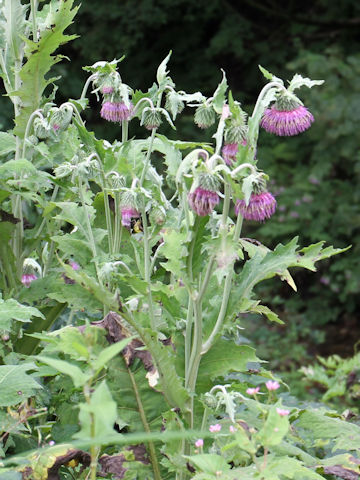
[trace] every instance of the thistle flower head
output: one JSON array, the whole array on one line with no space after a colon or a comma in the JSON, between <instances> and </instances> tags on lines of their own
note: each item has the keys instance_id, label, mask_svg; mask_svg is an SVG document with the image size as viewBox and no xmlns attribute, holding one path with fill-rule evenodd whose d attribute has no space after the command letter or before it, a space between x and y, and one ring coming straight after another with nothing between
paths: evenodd
<instances>
[{"instance_id":1,"label":"thistle flower head","mask_svg":"<svg viewBox=\"0 0 360 480\"><path fill-rule=\"evenodd\" d=\"M259 193L252 193L250 197L249 203L247 206L245 200L237 200L235 207L235 212L237 215L241 214L246 220L263 221L266 219L271 217L275 212L277 203L271 192L263 191Z\"/></svg>"},{"instance_id":2,"label":"thistle flower head","mask_svg":"<svg viewBox=\"0 0 360 480\"><path fill-rule=\"evenodd\" d=\"M215 112L213 108L210 104L206 103L204 103L198 107L197 108L195 112L194 119L195 124L200 128L203 129L207 128L214 124L216 119Z\"/></svg>"},{"instance_id":3,"label":"thistle flower head","mask_svg":"<svg viewBox=\"0 0 360 480\"><path fill-rule=\"evenodd\" d=\"M102 118L108 121L115 122L120 122L129 120L133 114L133 106L131 102L127 106L125 102L117 102L105 101L102 106L100 114Z\"/></svg>"},{"instance_id":4,"label":"thistle flower head","mask_svg":"<svg viewBox=\"0 0 360 480\"><path fill-rule=\"evenodd\" d=\"M188 198L190 207L196 214L200 216L204 216L208 215L212 212L214 208L219 202L219 196L217 192L219 188L219 183L216 177L210 174L203 173L198 176L197 182L197 187L193 191L189 193Z\"/></svg>"},{"instance_id":5,"label":"thistle flower head","mask_svg":"<svg viewBox=\"0 0 360 480\"><path fill-rule=\"evenodd\" d=\"M30 273L26 274L26 273L22 275L21 279L21 283L27 288L29 288L31 283L38 278L34 273Z\"/></svg>"},{"instance_id":6,"label":"thistle flower head","mask_svg":"<svg viewBox=\"0 0 360 480\"><path fill-rule=\"evenodd\" d=\"M308 129L314 121L314 117L311 113L301 102L295 95L289 92L281 93L273 106L265 110L261 122L261 126L268 132L280 136L294 136Z\"/></svg>"},{"instance_id":7,"label":"thistle flower head","mask_svg":"<svg viewBox=\"0 0 360 480\"><path fill-rule=\"evenodd\" d=\"M236 159L236 155L238 151L238 143L226 143L223 147L222 151L222 155L224 160L227 165L231 166L234 161L235 163Z\"/></svg>"},{"instance_id":8,"label":"thistle flower head","mask_svg":"<svg viewBox=\"0 0 360 480\"><path fill-rule=\"evenodd\" d=\"M120 202L121 216L121 222L124 227L131 228L131 218L140 218L140 214L137 208L136 195L133 191L129 190L123 194Z\"/></svg>"}]
</instances>

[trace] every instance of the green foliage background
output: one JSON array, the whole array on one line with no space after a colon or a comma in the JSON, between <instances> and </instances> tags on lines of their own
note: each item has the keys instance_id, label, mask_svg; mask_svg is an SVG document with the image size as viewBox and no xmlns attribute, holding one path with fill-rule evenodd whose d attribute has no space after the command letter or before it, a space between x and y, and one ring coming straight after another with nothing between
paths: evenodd
<instances>
[{"instance_id":1,"label":"green foliage background","mask_svg":"<svg viewBox=\"0 0 360 480\"><path fill-rule=\"evenodd\" d=\"M291 370L309 353L348 355L352 353L359 331L356 314L359 308L360 275L359 262L360 212L360 157L357 130L360 119L360 40L357 34L360 22L360 5L354 0L338 2L319 1L289 2L241 0L237 1L215 0L139 0L108 1L85 0L70 33L78 33L81 37L65 47L61 53L72 59L55 66L56 73L62 75L61 94L57 96L58 103L69 97L78 98L87 75L80 67L99 61L127 56L120 69L124 81L134 88L145 89L150 86L156 67L169 51L173 50L170 68L178 88L211 94L221 77L219 69L224 67L234 96L246 107L255 101L261 76L256 65L263 65L277 76L289 78L293 69L311 77L325 79L326 83L320 88L306 92L302 98L317 119L312 128L301 136L282 140L261 132L259 152L260 167L272 174L272 191L277 195L278 211L271 221L259 227L247 226L244 236L257 238L269 246L288 241L300 231L302 245L326 239L337 247L353 246L351 250L328 263L324 262L315 276L303 271L294 277L301 293L296 296L285 283L261 288L268 305L287 321L287 327L265 327L263 319L243 318L243 324L248 327L246 335L264 346L259 351L259 357L278 359L271 367ZM93 95L87 114L87 124L96 134L112 140L119 134L119 129L99 119L100 106ZM183 116L177 124L180 138L205 140L210 133L197 130L190 116ZM10 129L11 107L6 98L1 98L0 127Z\"/></svg>"}]
</instances>

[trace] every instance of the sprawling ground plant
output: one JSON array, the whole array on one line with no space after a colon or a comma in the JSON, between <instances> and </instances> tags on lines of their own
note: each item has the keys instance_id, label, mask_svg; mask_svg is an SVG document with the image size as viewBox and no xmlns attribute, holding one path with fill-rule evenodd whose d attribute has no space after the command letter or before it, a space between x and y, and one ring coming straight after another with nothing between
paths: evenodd
<instances>
[{"instance_id":1,"label":"sprawling ground plant","mask_svg":"<svg viewBox=\"0 0 360 480\"><path fill-rule=\"evenodd\" d=\"M343 251L319 243L300 249L296 239L271 251L259 241L245 236L247 223L269 220L276 210L276 199L267 188L268 176L261 169L261 159L256 159L259 127L280 136L297 135L310 127L314 118L293 91L303 86L310 87L323 83L296 75L288 85L260 67L267 81L249 117L228 90L225 72L212 97L177 90L167 70L170 53L159 66L153 86L145 93L125 84L118 71L119 59L86 67L89 77L79 99L56 106L54 81L47 73L62 57L53 55L59 45L75 37L63 34L77 13L72 0L51 0L39 10L36 0L25 6L18 0L5 0L2 9L2 48L0 58L4 86L14 106L14 130L0 133L1 167L1 277L0 328L2 334L0 380L1 479L89 479L104 478L153 479L323 478L322 474L346 477L358 474L360 429L344 416L322 406L306 407L284 393L288 387L262 366L253 348L241 342L239 314L255 311L276 322L282 322L252 291L259 282L276 276L297 290L288 268L299 267L315 270L315 262ZM195 125L204 129L217 124L216 134L206 144L169 139L160 133L163 121L175 129L176 118L186 106L193 109ZM96 138L87 128L80 114L88 106L87 93L94 94L102 103L100 117L119 126L119 139L112 144ZM145 138L132 138L132 126L141 123Z\"/></svg>"}]
</instances>

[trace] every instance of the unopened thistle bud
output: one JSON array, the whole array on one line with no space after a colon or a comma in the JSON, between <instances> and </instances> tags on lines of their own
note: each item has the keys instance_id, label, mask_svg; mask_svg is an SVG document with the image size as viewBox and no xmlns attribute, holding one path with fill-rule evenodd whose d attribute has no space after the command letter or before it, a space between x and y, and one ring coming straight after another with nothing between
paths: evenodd
<instances>
[{"instance_id":1,"label":"unopened thistle bud","mask_svg":"<svg viewBox=\"0 0 360 480\"><path fill-rule=\"evenodd\" d=\"M218 179L214 175L203 173L198 176L197 182L197 187L193 191L189 193L188 198L190 207L196 214L200 216L204 216L209 215L213 211L215 207L219 202L219 196L217 192L219 189L219 183Z\"/></svg>"},{"instance_id":2,"label":"unopened thistle bud","mask_svg":"<svg viewBox=\"0 0 360 480\"><path fill-rule=\"evenodd\" d=\"M162 122L160 111L154 108L145 108L143 113L142 120L141 124L145 126L146 129L151 130L157 129L161 124Z\"/></svg>"},{"instance_id":3,"label":"unopened thistle bud","mask_svg":"<svg viewBox=\"0 0 360 480\"><path fill-rule=\"evenodd\" d=\"M34 133L38 139L43 140L47 139L50 135L50 129L48 124L45 119L38 117L34 119L33 125Z\"/></svg>"},{"instance_id":4,"label":"unopened thistle bud","mask_svg":"<svg viewBox=\"0 0 360 480\"><path fill-rule=\"evenodd\" d=\"M200 128L204 129L209 127L214 124L216 119L215 112L212 106L208 104L205 103L196 108L194 119L195 124Z\"/></svg>"},{"instance_id":5,"label":"unopened thistle bud","mask_svg":"<svg viewBox=\"0 0 360 480\"><path fill-rule=\"evenodd\" d=\"M273 106L265 110L261 122L261 126L268 132L280 136L294 136L308 129L314 121L314 117L311 113L294 94L288 92L284 93L281 93Z\"/></svg>"},{"instance_id":6,"label":"unopened thistle bud","mask_svg":"<svg viewBox=\"0 0 360 480\"><path fill-rule=\"evenodd\" d=\"M59 108L52 108L51 115L49 123L50 127L52 128L54 132L64 131L69 125L72 119L73 111L72 106L66 105Z\"/></svg>"},{"instance_id":7,"label":"unopened thistle bud","mask_svg":"<svg viewBox=\"0 0 360 480\"><path fill-rule=\"evenodd\" d=\"M129 228L131 227L131 218L140 218L140 214L137 209L136 194L130 190L129 190L122 194L120 203L121 217L121 221L123 226Z\"/></svg>"},{"instance_id":8,"label":"unopened thistle bud","mask_svg":"<svg viewBox=\"0 0 360 480\"><path fill-rule=\"evenodd\" d=\"M151 211L149 217L150 221L152 225L154 224L159 225L163 225L166 219L166 213L164 208L162 207L154 207Z\"/></svg>"}]
</instances>

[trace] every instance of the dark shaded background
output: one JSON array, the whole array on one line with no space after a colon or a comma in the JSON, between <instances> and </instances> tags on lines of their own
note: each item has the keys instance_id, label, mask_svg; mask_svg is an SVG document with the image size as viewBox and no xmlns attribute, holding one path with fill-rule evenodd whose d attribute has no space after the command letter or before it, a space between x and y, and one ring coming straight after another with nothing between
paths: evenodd
<instances>
[{"instance_id":1,"label":"dark shaded background","mask_svg":"<svg viewBox=\"0 0 360 480\"><path fill-rule=\"evenodd\" d=\"M173 51L169 67L178 89L190 92L199 90L208 95L212 94L221 78L220 68L225 69L234 96L250 112L264 81L256 65L261 64L277 76L288 79L297 71L305 76L326 80L326 84L311 91L304 89L298 92L317 120L309 131L298 137L282 139L261 132L258 154L259 166L272 175L271 189L277 196L278 210L273 219L260 227L248 225L245 236L257 238L269 247L298 235L303 246L323 239L337 247L353 246L349 252L321 264L317 273L299 272L295 277L300 293L296 295L279 281L264 282L260 292L267 304L287 322L287 328L266 326L264 319L244 319L249 337L260 345L262 357L277 357L277 369L290 370L306 361L307 355L316 353L350 355L359 337L360 273L359 267L360 209L360 162L358 129L360 124L360 35L360 3L354 0L331 2L327 0L279 2L275 1L177 0L104 0L84 0L72 30L81 36L61 51L72 60L55 67L61 76L58 102L79 96L87 75L81 68L100 60L111 60L126 55L126 59L119 65L123 81L132 87L147 90L154 80L157 66L169 51ZM113 140L118 133L117 128L99 119L100 106L93 95L86 116L88 126L100 136ZM210 140L211 134L199 132L188 112L177 122L177 136L182 139ZM10 113L3 98L1 105L0 123L9 128Z\"/></svg>"}]
</instances>

